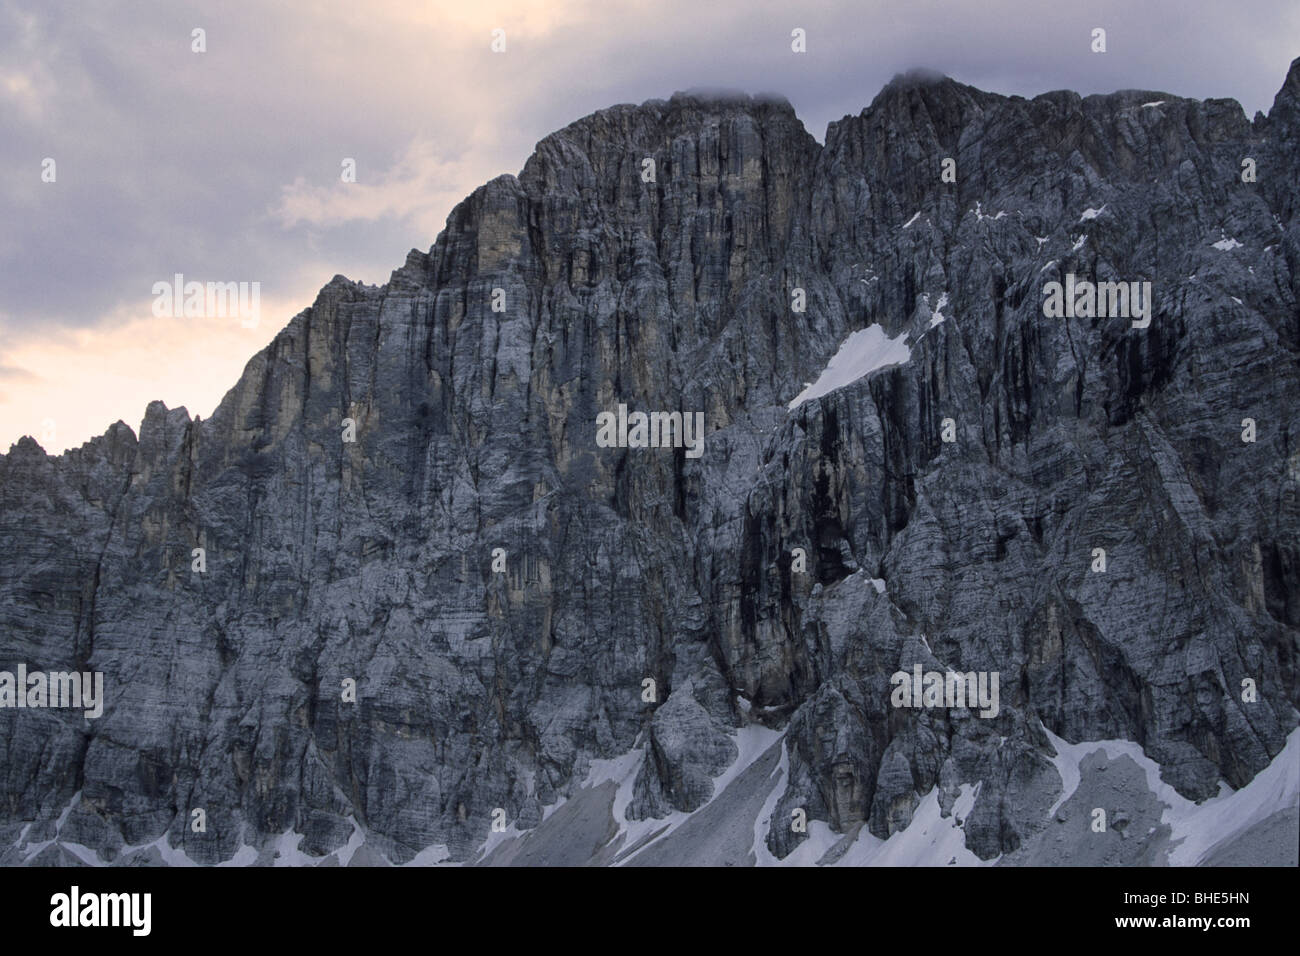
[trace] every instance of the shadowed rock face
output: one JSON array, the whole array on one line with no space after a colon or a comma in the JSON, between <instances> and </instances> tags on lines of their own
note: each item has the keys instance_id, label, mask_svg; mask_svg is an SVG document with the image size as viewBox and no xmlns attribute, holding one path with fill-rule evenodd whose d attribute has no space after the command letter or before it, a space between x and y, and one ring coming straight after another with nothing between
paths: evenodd
<instances>
[{"instance_id":1,"label":"shadowed rock face","mask_svg":"<svg viewBox=\"0 0 1300 956\"><path fill-rule=\"evenodd\" d=\"M0 668L103 671L108 703L98 721L61 709L0 711L0 862L18 862L55 835L117 861L159 838L208 863L295 830L314 856L343 847L359 825L371 850L400 863L435 843L466 860L485 842L494 808L525 830L586 777L591 761L646 748L629 819L697 809L737 750L726 734L747 719L786 729L788 771L766 844L783 857L804 837L785 826L795 807L841 831L862 825L881 838L906 826L921 794L983 781L965 825L967 846L985 860L1030 844L1060 786L1042 726L1067 739L1136 740L1181 794L1196 799L1246 783L1278 753L1296 722L1300 581L1300 60L1267 115L1248 122L1237 103L1144 92L1004 98L942 79L902 76L816 143L785 102L686 95L598 112L542 140L518 177L499 176L458 205L429 253L412 252L383 288L336 279L256 357L209 421L152 403L137 437L124 424L56 459L25 438L0 459ZM1000 712L891 707L890 674L914 667L1000 674ZM597 447L596 416L623 403L632 410L704 412L705 450ZM1066 278L1153 283L1153 319L1044 317L1043 285ZM786 411L850 334L877 323L911 358ZM343 679L357 680L357 703L340 699ZM956 160L956 183L940 182L943 159ZM1245 157L1257 161L1258 182L1242 183ZM206 573L190 570L196 547L206 549Z\"/></svg>"}]
</instances>

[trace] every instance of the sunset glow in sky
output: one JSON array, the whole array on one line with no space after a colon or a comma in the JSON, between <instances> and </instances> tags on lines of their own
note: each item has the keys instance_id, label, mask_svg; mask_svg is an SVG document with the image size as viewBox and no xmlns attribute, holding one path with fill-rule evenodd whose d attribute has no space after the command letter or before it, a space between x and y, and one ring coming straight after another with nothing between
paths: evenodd
<instances>
[{"instance_id":1,"label":"sunset glow in sky","mask_svg":"<svg viewBox=\"0 0 1300 956\"><path fill-rule=\"evenodd\" d=\"M1300 46L1300 4L1287 0L1221 4L1110 0L1058 10L1027 0L969 3L753 2L727 11L696 2L519 2L79 3L0 1L0 452L24 434L35 435L52 454L76 446L120 419L135 429L154 398L208 417L252 356L336 274L382 284L411 248L428 249L455 203L495 175L519 172L538 139L596 109L702 87L783 94L818 141L829 122L862 110L894 73L922 66L996 93L1030 95L1066 87L1086 94L1134 87L1190 97L1236 97L1249 115L1267 110ZM252 330L233 318L155 317L151 287L177 273L199 281L260 282L261 320ZM1108 53L1090 53L1090 32L1097 25L1107 29ZM790 30L807 30L807 54L791 54ZM356 159L356 183L339 181L344 158ZM506 52L489 49L496 28L506 30ZM192 52L193 29L205 30L206 52ZM44 159L56 160L56 181L42 182Z\"/></svg>"}]
</instances>

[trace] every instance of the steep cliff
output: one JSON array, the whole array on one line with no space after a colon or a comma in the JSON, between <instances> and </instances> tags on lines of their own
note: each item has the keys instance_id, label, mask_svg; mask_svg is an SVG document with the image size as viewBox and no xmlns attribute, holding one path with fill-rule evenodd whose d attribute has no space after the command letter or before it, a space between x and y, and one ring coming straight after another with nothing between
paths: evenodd
<instances>
[{"instance_id":1,"label":"steep cliff","mask_svg":"<svg viewBox=\"0 0 1300 956\"><path fill-rule=\"evenodd\" d=\"M334 278L249 366L208 421L152 403L137 436L120 422L81 449L53 458L25 438L0 459L0 666L104 672L105 713L0 708L0 862L137 862L328 858L328 862L432 861L613 862L642 839L646 862L683 861L654 844L698 829L692 862L839 859L934 815L974 861L1089 862L1089 805L1069 800L1064 741L1129 740L1182 802L1245 786L1277 761L1297 723L1300 610L1300 59L1267 115L1248 120L1235 102L1140 92L1003 97L919 74L895 78L860 115L832 124L821 147L783 101L685 95L597 112L541 141L519 175L495 178L458 205L429 253L413 252L382 288ZM893 706L893 673L915 668L999 675L998 710ZM619 409L704 414L704 450L601 446L597 417ZM1150 318L1044 315L1045 284L1150 282ZM1099 861L1161 860L1173 834L1156 813L1150 832ZM1054 858L1036 849L1059 826L1073 829Z\"/></svg>"}]
</instances>

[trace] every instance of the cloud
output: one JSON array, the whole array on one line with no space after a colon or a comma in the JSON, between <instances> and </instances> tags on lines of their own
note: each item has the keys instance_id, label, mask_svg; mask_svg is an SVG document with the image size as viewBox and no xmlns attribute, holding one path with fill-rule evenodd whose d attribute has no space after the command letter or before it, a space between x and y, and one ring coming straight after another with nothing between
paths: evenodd
<instances>
[{"instance_id":1,"label":"cloud","mask_svg":"<svg viewBox=\"0 0 1300 956\"><path fill-rule=\"evenodd\" d=\"M32 382L41 380L38 376L26 369L15 366L0 364L0 380L5 380L19 382Z\"/></svg>"},{"instance_id":2,"label":"cloud","mask_svg":"<svg viewBox=\"0 0 1300 956\"><path fill-rule=\"evenodd\" d=\"M416 140L409 145L395 164L373 175L373 181L368 181L369 174L363 162L356 162L356 182L342 182L341 173L331 185L310 184L301 176L282 189L280 200L271 213L285 229L304 224L320 227L336 227L357 221L391 220L408 222L421 233L431 236L440 230L449 209L480 184L481 171L475 163L466 159L448 160L439 155L434 144L428 140Z\"/></svg>"},{"instance_id":3,"label":"cloud","mask_svg":"<svg viewBox=\"0 0 1300 956\"><path fill-rule=\"evenodd\" d=\"M382 283L410 249L429 247L455 204L480 184L522 167L538 139L596 109L702 87L782 94L819 140L829 122L862 110L895 72L922 65L996 92L1027 96L1066 87L1086 93L1131 88L1240 99L1249 114L1269 106L1296 52L1300 7L1292 0L1258 0L1248 11L1203 0L1104 0L1047 11L1037 0L985 0L981 3L824 0L794 6L783 0L637 0L616 5L600 0L289 2L122 4L0 0L0 328L8 364L38 378L8 377L0 414L12 429L30 430L33 411L93 386L78 427L83 436L103 433L109 411L135 422L149 397L198 408L214 403L256 347L252 340L199 327L146 325L153 284L178 272L203 281L260 281L263 303L279 302L284 320L306 304L333 274ZM183 346L187 334L229 359L209 363ZM98 365L62 345L83 331ZM1109 53L1089 54L1090 29L1108 30ZM808 54L791 54L790 29L808 30ZM357 159L358 182L344 185L338 177L344 157ZM192 53L189 32L198 25L207 30L207 53ZM57 159L57 183L41 181L41 159ZM506 30L507 53L491 52L492 29ZM164 361L142 349L139 337L157 336Z\"/></svg>"},{"instance_id":4,"label":"cloud","mask_svg":"<svg viewBox=\"0 0 1300 956\"><path fill-rule=\"evenodd\" d=\"M42 98L37 84L26 73L10 70L0 71L0 95L6 102L22 111L30 118L38 117L42 110Z\"/></svg>"},{"instance_id":5,"label":"cloud","mask_svg":"<svg viewBox=\"0 0 1300 956\"><path fill-rule=\"evenodd\" d=\"M17 383L0 392L0 451L26 435L34 436L50 454L56 454L104 433L110 424L120 419L137 430L148 403L159 398L171 407L185 406L191 415L209 416L225 394L237 381L249 359L302 307L297 296L290 300L261 301L262 321L252 330L241 326L238 318L155 318L149 311L116 313L103 327L52 331L7 349L6 364L0 367L0 380Z\"/></svg>"}]
</instances>

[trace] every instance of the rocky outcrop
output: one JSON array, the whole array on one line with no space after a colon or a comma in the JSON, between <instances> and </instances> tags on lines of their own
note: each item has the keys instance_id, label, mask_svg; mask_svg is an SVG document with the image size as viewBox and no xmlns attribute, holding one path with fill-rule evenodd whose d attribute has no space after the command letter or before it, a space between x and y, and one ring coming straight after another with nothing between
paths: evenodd
<instances>
[{"instance_id":1,"label":"rocky outcrop","mask_svg":"<svg viewBox=\"0 0 1300 956\"><path fill-rule=\"evenodd\" d=\"M985 861L1037 845L1060 786L1049 738L1136 741L1180 795L1196 800L1248 782L1280 753L1297 720L1296 650L1300 629L1300 206L1300 60L1267 115L1248 120L1236 103L1143 92L1005 98L930 76L897 77L860 115L832 124L821 147L783 101L686 95L598 112L542 140L518 177L499 176L458 205L429 253L413 252L382 288L334 278L249 366L208 421L152 403L136 436L121 422L83 448L53 458L25 438L0 459L0 666L104 672L107 702L97 721L69 711L0 709L0 861L46 861L71 842L107 862L159 862L175 849L206 863L260 853L290 831L304 854L323 858L364 834L364 860L475 859L495 816L525 831L578 789L598 761L644 751L627 819L650 820L703 807L737 750L727 731L754 723L784 731L784 778L763 840L785 858L808 837L788 824L795 809L839 832L899 833L934 788L945 814L978 783L964 826L966 847ZM997 715L967 709L894 707L891 674L924 670L999 674ZM597 415L627 409L704 414L704 452L598 445ZM1151 282L1151 319L1044 315L1045 283ZM908 356L789 408L856 333L875 325Z\"/></svg>"}]
</instances>

